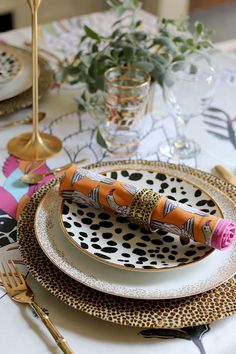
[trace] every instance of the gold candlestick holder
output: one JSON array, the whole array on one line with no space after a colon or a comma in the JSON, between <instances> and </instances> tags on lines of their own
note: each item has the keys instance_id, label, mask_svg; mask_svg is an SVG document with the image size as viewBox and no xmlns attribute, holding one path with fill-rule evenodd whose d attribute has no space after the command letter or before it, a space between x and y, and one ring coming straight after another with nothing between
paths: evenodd
<instances>
[{"instance_id":1,"label":"gold candlestick holder","mask_svg":"<svg viewBox=\"0 0 236 354\"><path fill-rule=\"evenodd\" d=\"M9 141L7 146L9 153L24 160L34 161L45 160L50 157L59 152L62 148L62 142L56 137L49 134L39 132L38 123L38 42L38 10L42 0L27 0L31 10L32 18L32 76L33 80L32 91L33 124L33 133L24 133L14 138Z\"/></svg>"}]
</instances>

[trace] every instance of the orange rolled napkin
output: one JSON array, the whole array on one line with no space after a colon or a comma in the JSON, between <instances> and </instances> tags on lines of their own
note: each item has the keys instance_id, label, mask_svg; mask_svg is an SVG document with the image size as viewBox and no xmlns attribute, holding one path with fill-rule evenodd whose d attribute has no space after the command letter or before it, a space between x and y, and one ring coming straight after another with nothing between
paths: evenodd
<instances>
[{"instance_id":1,"label":"orange rolled napkin","mask_svg":"<svg viewBox=\"0 0 236 354\"><path fill-rule=\"evenodd\" d=\"M220 250L228 248L232 243L235 238L235 227L232 222L212 215L209 215L199 210L171 200L148 189L142 190L138 190L135 186L112 179L92 171L73 166L67 170L60 184L59 193L64 199L68 199L74 202L91 206L97 209L103 209L113 213L117 213L122 216L131 218L131 221L148 226L154 233L158 229L162 229L168 231L181 237L182 242L191 239L197 242L203 243Z\"/></svg>"}]
</instances>

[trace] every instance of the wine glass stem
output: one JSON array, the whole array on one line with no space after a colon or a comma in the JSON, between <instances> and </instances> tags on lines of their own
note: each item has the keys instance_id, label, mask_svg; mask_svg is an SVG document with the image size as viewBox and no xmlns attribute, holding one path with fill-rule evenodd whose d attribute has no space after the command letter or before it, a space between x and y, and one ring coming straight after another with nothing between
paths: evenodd
<instances>
[{"instance_id":1,"label":"wine glass stem","mask_svg":"<svg viewBox=\"0 0 236 354\"><path fill-rule=\"evenodd\" d=\"M174 145L178 149L184 148L186 145L186 140L187 140L185 135L186 127L186 123L185 119L180 116L176 116L175 115L174 120L176 131L176 137Z\"/></svg>"}]
</instances>

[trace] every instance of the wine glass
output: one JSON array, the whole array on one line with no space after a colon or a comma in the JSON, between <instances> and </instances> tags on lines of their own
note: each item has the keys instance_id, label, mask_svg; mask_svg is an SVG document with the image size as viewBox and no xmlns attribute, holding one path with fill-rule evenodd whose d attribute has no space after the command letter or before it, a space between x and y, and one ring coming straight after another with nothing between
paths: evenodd
<instances>
[{"instance_id":1,"label":"wine glass","mask_svg":"<svg viewBox=\"0 0 236 354\"><path fill-rule=\"evenodd\" d=\"M160 143L159 152L167 157L178 160L190 158L196 156L200 151L200 147L195 141L188 138L185 136L186 125L189 120L194 117L199 116L208 108L212 101L214 96L216 85L216 75L213 68L205 57L199 54L190 56L188 59L172 63L169 68L166 75L163 86L163 91L164 99L167 104L174 119L176 130L176 137L171 139L167 142Z\"/></svg>"}]
</instances>

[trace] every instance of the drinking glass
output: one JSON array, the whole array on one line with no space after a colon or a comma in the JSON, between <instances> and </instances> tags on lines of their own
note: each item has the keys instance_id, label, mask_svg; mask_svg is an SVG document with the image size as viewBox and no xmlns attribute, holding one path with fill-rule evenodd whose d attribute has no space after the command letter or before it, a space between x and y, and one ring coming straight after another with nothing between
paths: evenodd
<instances>
[{"instance_id":1,"label":"drinking glass","mask_svg":"<svg viewBox=\"0 0 236 354\"><path fill-rule=\"evenodd\" d=\"M106 142L108 151L113 154L120 156L131 156L136 152L140 141L140 133L147 103L150 83L150 79L149 74L139 68L126 66L122 66L120 67L114 67L107 70L104 75L105 81L105 91L104 96L106 112L106 118L101 127L101 133Z\"/></svg>"},{"instance_id":2,"label":"drinking glass","mask_svg":"<svg viewBox=\"0 0 236 354\"><path fill-rule=\"evenodd\" d=\"M191 118L199 116L208 108L212 101L214 96L216 85L216 75L214 70L206 58L200 55L189 56L189 59L172 63L166 75L164 82L163 89L164 99L167 104L174 119L176 130L176 137L160 144L159 149L160 153L170 158L178 160L181 159L185 159L193 157L200 152L200 146L193 140L186 137L185 132L187 123Z\"/></svg>"}]
</instances>

